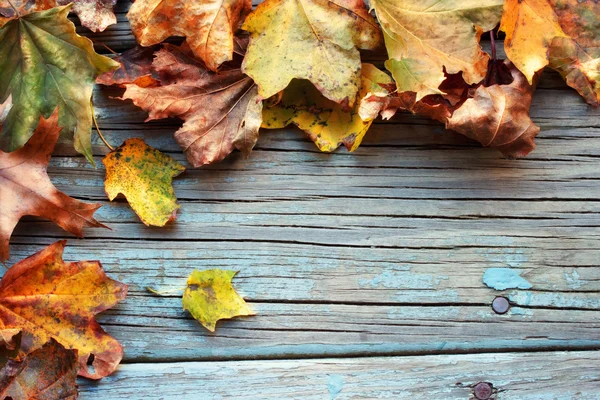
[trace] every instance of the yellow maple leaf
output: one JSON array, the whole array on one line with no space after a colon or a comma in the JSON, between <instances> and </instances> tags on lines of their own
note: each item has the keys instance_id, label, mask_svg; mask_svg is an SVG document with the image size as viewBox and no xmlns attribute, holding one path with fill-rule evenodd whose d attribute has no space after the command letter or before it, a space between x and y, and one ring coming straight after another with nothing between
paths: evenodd
<instances>
[{"instance_id":1,"label":"yellow maple leaf","mask_svg":"<svg viewBox=\"0 0 600 400\"><path fill-rule=\"evenodd\" d=\"M293 78L310 80L327 98L335 102L352 106L360 85L360 55L358 49L377 49L381 41L381 34L376 22L369 14L362 0L265 0L248 16L242 28L251 33L250 43L241 69L253 79L259 88L259 97L268 98L285 89Z\"/></svg>"},{"instance_id":2,"label":"yellow maple leaf","mask_svg":"<svg viewBox=\"0 0 600 400\"><path fill-rule=\"evenodd\" d=\"M146 225L162 226L176 218L176 211L180 207L176 200L174 191L171 184L172 178L183 172L185 168L171 157L149 146L141 138L132 138L127 140L119 147L104 157L103 162L106 168L105 190L111 202L119 193L123 193L132 208Z\"/></svg>"},{"instance_id":3,"label":"yellow maple leaf","mask_svg":"<svg viewBox=\"0 0 600 400\"><path fill-rule=\"evenodd\" d=\"M184 292L182 302L184 310L188 310L192 315L198 321L211 332L215 331L217 321L223 319L229 319L238 316L247 316L255 314L233 288L231 284L232 279L237 273L237 271L213 269L204 271L194 270L190 275L187 282L187 287Z\"/></svg>"}]
</instances>

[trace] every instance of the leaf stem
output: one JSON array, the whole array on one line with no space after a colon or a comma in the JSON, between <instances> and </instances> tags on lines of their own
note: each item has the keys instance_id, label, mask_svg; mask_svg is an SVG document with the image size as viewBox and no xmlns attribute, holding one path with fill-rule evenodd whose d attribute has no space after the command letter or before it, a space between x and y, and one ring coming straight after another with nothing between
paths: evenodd
<instances>
[{"instance_id":1,"label":"leaf stem","mask_svg":"<svg viewBox=\"0 0 600 400\"><path fill-rule=\"evenodd\" d=\"M114 147L110 145L104 137L99 127L96 119L95 116L94 110L92 104L91 110L92 114L92 118L98 134L101 139L108 148L112 151L114 151Z\"/></svg>"},{"instance_id":2,"label":"leaf stem","mask_svg":"<svg viewBox=\"0 0 600 400\"><path fill-rule=\"evenodd\" d=\"M20 18L21 16L18 10L15 5L10 1L12 0L7 0L9 4L13 9L15 12L17 16L18 17Z\"/></svg>"},{"instance_id":3,"label":"leaf stem","mask_svg":"<svg viewBox=\"0 0 600 400\"><path fill-rule=\"evenodd\" d=\"M185 290L185 287L178 288L170 290L162 291L160 291L150 287L146 287L146 290L156 295L163 296L167 296L170 294L179 292Z\"/></svg>"},{"instance_id":4,"label":"leaf stem","mask_svg":"<svg viewBox=\"0 0 600 400\"><path fill-rule=\"evenodd\" d=\"M494 36L495 32L494 31L490 31L491 50L491 57L494 61L497 59L496 54L496 44Z\"/></svg>"}]
</instances>

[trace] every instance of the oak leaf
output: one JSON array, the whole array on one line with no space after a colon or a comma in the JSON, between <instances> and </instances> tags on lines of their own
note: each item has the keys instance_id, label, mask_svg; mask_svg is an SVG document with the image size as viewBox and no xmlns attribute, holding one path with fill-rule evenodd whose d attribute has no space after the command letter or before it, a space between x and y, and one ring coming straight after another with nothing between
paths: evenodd
<instances>
[{"instance_id":1,"label":"oak leaf","mask_svg":"<svg viewBox=\"0 0 600 400\"><path fill-rule=\"evenodd\" d=\"M475 89L474 94L455 110L452 115L447 121L446 127L477 141L487 147L495 147L508 157L521 157L526 155L535 148L534 139L541 129L533 123L529 116L529 111L535 86L535 79L533 85L529 84L526 78L511 62L507 60L504 64L511 74L513 81L507 84L480 85Z\"/></svg>"},{"instance_id":2,"label":"oak leaf","mask_svg":"<svg viewBox=\"0 0 600 400\"><path fill-rule=\"evenodd\" d=\"M439 87L445 78L444 73L453 74L462 72L465 81L470 84L480 82L485 75L489 56L479 47L479 40L482 32L491 30L497 25L501 17L503 0L468 0L464 1L434 0L407 0L403 1L389 0L371 0L371 6L375 11L382 28L389 59L385 65L395 79L399 92L411 91L416 93L416 101L430 94L443 94Z\"/></svg>"},{"instance_id":3,"label":"oak leaf","mask_svg":"<svg viewBox=\"0 0 600 400\"><path fill-rule=\"evenodd\" d=\"M78 393L76 382L78 367L78 359L75 351L66 349L56 341L52 340L42 347L28 355L23 360L10 359L0 372L0 398L48 400L56 399L67 400L77 399Z\"/></svg>"},{"instance_id":4,"label":"oak leaf","mask_svg":"<svg viewBox=\"0 0 600 400\"><path fill-rule=\"evenodd\" d=\"M73 3L72 11L77 14L82 25L94 32L103 31L109 26L117 22L116 17L113 10L116 0L18 0L0 0L0 26L4 25L7 21L33 12L46 10L54 7L67 5Z\"/></svg>"},{"instance_id":5,"label":"oak leaf","mask_svg":"<svg viewBox=\"0 0 600 400\"><path fill-rule=\"evenodd\" d=\"M323 95L334 102L352 106L360 86L361 68L359 49L376 49L380 46L381 38L380 30L376 22L369 14L362 0L266 0L257 7L246 20L242 28L250 32L251 38L242 68L244 72L254 79L259 88L259 96L264 99L271 97L286 88L292 79L306 79L312 82Z\"/></svg>"},{"instance_id":6,"label":"oak leaf","mask_svg":"<svg viewBox=\"0 0 600 400\"><path fill-rule=\"evenodd\" d=\"M350 151L354 151L360 144L372 122L373 118L363 120L359 114L359 107L364 106L359 101L352 110L346 111L341 105L326 98L308 81L294 79L283 92L282 97L273 106L266 105L263 110L263 127L271 129L282 128L292 123L304 130L321 151L332 152L342 144ZM392 84L391 78L371 64L362 64L361 87L359 93L360 100L375 91L388 93L380 84Z\"/></svg>"},{"instance_id":7,"label":"oak leaf","mask_svg":"<svg viewBox=\"0 0 600 400\"><path fill-rule=\"evenodd\" d=\"M548 65L559 72L569 85L577 90L589 104L596 106L600 105L600 4L596 1L558 0L507 0L504 6L504 12L500 28L506 33L505 50L507 56L525 75L531 84L535 73Z\"/></svg>"},{"instance_id":8,"label":"oak leaf","mask_svg":"<svg viewBox=\"0 0 600 400\"><path fill-rule=\"evenodd\" d=\"M246 154L250 152L256 143L262 118L262 102L258 100L256 84L250 78L242 73L237 62L224 65L218 73L211 72L201 62L197 61L184 49L168 44L162 49L156 52L153 67L159 74L160 86L143 88L132 84L127 84L123 99L130 99L139 107L149 112L149 120L171 117L178 117L185 121L183 125L174 135L176 140L183 149L189 162L195 167L220 161L236 148Z\"/></svg>"},{"instance_id":9,"label":"oak leaf","mask_svg":"<svg viewBox=\"0 0 600 400\"><path fill-rule=\"evenodd\" d=\"M124 195L135 212L146 225L162 226L176 218L176 211L180 207L176 200L174 191L171 184L172 178L183 172L185 168L171 157L149 146L141 138L132 138L126 140L122 145L104 157L103 162L106 168L105 190L111 202L120 192Z\"/></svg>"},{"instance_id":10,"label":"oak leaf","mask_svg":"<svg viewBox=\"0 0 600 400\"><path fill-rule=\"evenodd\" d=\"M238 316L247 316L255 314L233 288L231 284L232 279L238 273L235 271L214 269L204 271L194 270L188 278L187 285L182 298L183 309L189 311L195 319L211 332L215 331L217 321L223 319L229 319Z\"/></svg>"},{"instance_id":11,"label":"oak leaf","mask_svg":"<svg viewBox=\"0 0 600 400\"><path fill-rule=\"evenodd\" d=\"M120 64L119 68L113 71L108 71L101 75L96 79L96 83L108 86L114 85L117 86L123 86L126 84L134 84L141 87L158 86L158 73L152 69L153 54L157 50L153 47L143 47L137 46L124 52L112 60Z\"/></svg>"},{"instance_id":12,"label":"oak leaf","mask_svg":"<svg viewBox=\"0 0 600 400\"><path fill-rule=\"evenodd\" d=\"M12 266L6 273L0 282L0 330L11 329L22 329L21 351L22 357L40 348L52 338L66 348L78 351L79 367L79 375L93 379L99 379L108 375L114 371L122 358L123 350L118 341L107 334L93 318L96 314L112 307L127 295L127 285L108 278L98 261L63 262L62 255L66 241L59 241ZM90 355L94 355L93 372L88 369L87 363Z\"/></svg>"},{"instance_id":13,"label":"oak leaf","mask_svg":"<svg viewBox=\"0 0 600 400\"><path fill-rule=\"evenodd\" d=\"M102 73L118 67L118 63L95 53L91 41L76 34L74 25L66 18L70 5L44 11L31 13L9 22L0 29L0 104L12 95L13 107L9 112L0 133L0 148L5 151L12 151L24 145L31 135L37 125L40 114L47 118L59 106L59 125L64 128L62 134L72 136L77 151L85 155L92 165L91 139L92 111L90 102L95 78Z\"/></svg>"},{"instance_id":14,"label":"oak leaf","mask_svg":"<svg viewBox=\"0 0 600 400\"><path fill-rule=\"evenodd\" d=\"M143 46L148 46L160 43L171 36L185 36L187 42L195 56L203 60L208 68L214 71L224 62L232 59L234 48L234 36L235 32L252 6L251 0L136 0L127 14L132 30L138 41Z\"/></svg>"},{"instance_id":15,"label":"oak leaf","mask_svg":"<svg viewBox=\"0 0 600 400\"><path fill-rule=\"evenodd\" d=\"M38 126L34 134L24 147L12 153L5 153L0 151L0 197L2 206L0 208L0 262L9 258L9 242L12 231L22 216L28 215L44 217L54 222L62 228L75 235L82 236L82 230L84 226L100 227L104 226L93 218L94 213L101 205L85 203L72 198L57 190L51 182L46 172L47 165L55 145L58 139L61 128L57 126L58 117L56 112L47 120L40 117Z\"/></svg>"}]
</instances>

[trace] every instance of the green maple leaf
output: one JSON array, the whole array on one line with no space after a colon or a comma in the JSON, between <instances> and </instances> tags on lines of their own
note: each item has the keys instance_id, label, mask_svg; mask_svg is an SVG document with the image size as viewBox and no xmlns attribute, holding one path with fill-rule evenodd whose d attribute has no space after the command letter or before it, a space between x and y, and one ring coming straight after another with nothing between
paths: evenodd
<instances>
[{"instance_id":1,"label":"green maple leaf","mask_svg":"<svg viewBox=\"0 0 600 400\"><path fill-rule=\"evenodd\" d=\"M93 164L90 139L92 120L91 96L95 78L102 73L118 67L118 63L96 53L90 40L76 34L74 25L66 18L71 6L65 6L28 14L10 21L0 28L0 105L11 95L13 105L5 119L0 134L0 148L5 151L12 151L23 146L32 135L41 115L47 118L51 115L55 108L59 107L59 125L63 127L62 135L72 135L75 149L84 155Z\"/></svg>"}]
</instances>

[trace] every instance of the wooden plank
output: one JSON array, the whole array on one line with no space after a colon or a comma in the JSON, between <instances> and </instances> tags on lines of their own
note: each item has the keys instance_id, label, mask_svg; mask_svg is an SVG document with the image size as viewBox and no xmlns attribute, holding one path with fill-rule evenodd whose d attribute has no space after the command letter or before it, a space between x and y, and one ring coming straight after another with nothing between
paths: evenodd
<instances>
[{"instance_id":1,"label":"wooden plank","mask_svg":"<svg viewBox=\"0 0 600 400\"><path fill-rule=\"evenodd\" d=\"M80 381L81 399L109 398L114 399L141 399L154 398L178 400L185 396L201 399L330 399L334 400L366 398L466 400L474 398L473 387L479 382L489 382L494 390L490 399L509 400L538 400L542 399L565 400L598 398L600 386L600 352L552 352L548 353L519 353L340 359L305 360L291 361L202 362L122 365L115 374L99 382Z\"/></svg>"}]
</instances>

